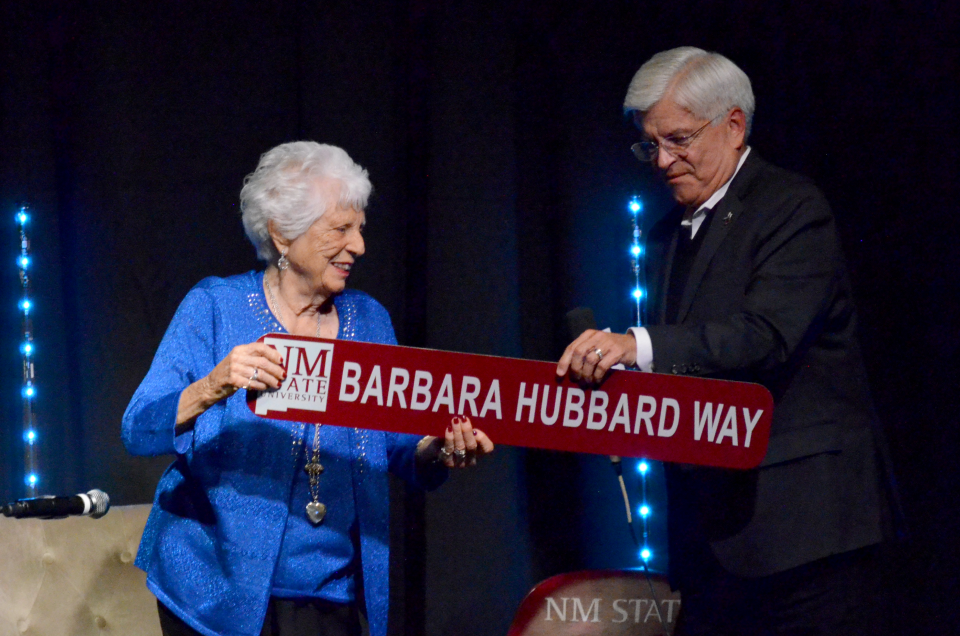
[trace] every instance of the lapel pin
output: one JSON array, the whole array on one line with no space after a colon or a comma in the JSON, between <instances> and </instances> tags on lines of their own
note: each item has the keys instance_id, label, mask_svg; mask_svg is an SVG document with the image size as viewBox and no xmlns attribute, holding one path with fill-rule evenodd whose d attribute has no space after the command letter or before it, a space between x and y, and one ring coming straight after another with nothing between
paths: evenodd
<instances>
[{"instance_id":1,"label":"lapel pin","mask_svg":"<svg viewBox=\"0 0 960 636\"><path fill-rule=\"evenodd\" d=\"M727 213L723 220L724 224L724 225L728 225L731 221L733 216L732 211Z\"/></svg>"}]
</instances>

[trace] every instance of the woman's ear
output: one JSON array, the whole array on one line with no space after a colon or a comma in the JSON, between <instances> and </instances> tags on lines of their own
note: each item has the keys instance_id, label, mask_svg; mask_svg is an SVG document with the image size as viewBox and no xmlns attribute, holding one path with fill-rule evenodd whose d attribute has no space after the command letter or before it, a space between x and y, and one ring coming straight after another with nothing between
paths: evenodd
<instances>
[{"instance_id":1,"label":"woman's ear","mask_svg":"<svg viewBox=\"0 0 960 636\"><path fill-rule=\"evenodd\" d=\"M274 245L278 253L283 254L288 250L291 241L282 235L277 228L273 220L268 220L267 228Z\"/></svg>"}]
</instances>

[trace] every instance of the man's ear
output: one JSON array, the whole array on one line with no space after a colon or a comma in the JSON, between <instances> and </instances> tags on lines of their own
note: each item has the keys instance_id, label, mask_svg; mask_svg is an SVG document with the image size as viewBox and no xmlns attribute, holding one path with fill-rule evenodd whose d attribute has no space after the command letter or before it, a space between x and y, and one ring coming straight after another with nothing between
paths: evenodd
<instances>
[{"instance_id":1,"label":"man's ear","mask_svg":"<svg viewBox=\"0 0 960 636\"><path fill-rule=\"evenodd\" d=\"M746 115L739 107L735 107L728 113L725 124L731 140L735 148L740 149L745 145L746 131Z\"/></svg>"},{"instance_id":2,"label":"man's ear","mask_svg":"<svg viewBox=\"0 0 960 636\"><path fill-rule=\"evenodd\" d=\"M277 228L273 220L268 220L267 228L275 247L279 253L284 254L288 249L291 241L282 235Z\"/></svg>"}]
</instances>

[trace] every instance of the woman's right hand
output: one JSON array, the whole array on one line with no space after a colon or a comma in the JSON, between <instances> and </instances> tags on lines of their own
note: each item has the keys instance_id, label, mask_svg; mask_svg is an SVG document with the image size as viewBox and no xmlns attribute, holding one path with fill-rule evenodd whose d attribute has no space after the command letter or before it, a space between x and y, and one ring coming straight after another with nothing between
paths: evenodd
<instances>
[{"instance_id":1,"label":"woman's right hand","mask_svg":"<svg viewBox=\"0 0 960 636\"><path fill-rule=\"evenodd\" d=\"M204 378L188 386L182 393L179 401L177 423L178 427L190 424L195 418L218 402L232 395L241 389L260 390L278 389L286 374L282 364L282 357L276 349L261 342L255 342L237 346Z\"/></svg>"},{"instance_id":2,"label":"woman's right hand","mask_svg":"<svg viewBox=\"0 0 960 636\"><path fill-rule=\"evenodd\" d=\"M259 391L279 388L285 374L280 353L274 348L261 342L256 342L237 346L205 377L211 397L216 397L213 403L231 395L242 388Z\"/></svg>"}]
</instances>

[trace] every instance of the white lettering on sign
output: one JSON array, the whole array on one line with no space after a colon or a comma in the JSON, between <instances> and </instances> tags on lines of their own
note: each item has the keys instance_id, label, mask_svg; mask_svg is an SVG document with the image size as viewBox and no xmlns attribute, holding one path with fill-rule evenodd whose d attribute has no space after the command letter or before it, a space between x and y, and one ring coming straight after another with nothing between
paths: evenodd
<instances>
[{"instance_id":1,"label":"white lettering on sign","mask_svg":"<svg viewBox=\"0 0 960 636\"><path fill-rule=\"evenodd\" d=\"M555 425L562 411L562 425L571 428L580 427L585 421L587 430L640 434L642 429L648 436L671 437L676 433L680 420L680 403L674 398L662 398L659 403L655 398L643 395L637 397L635 408L631 409L631 397L627 394L620 394L610 416L611 402L608 394L601 390L585 391L576 387L556 386L552 393L550 385L530 385L521 381L518 393L515 420L519 422L540 423L549 426ZM656 432L653 419L659 412L659 422ZM753 427L759 419L758 415L752 422Z\"/></svg>"},{"instance_id":2,"label":"white lettering on sign","mask_svg":"<svg viewBox=\"0 0 960 636\"><path fill-rule=\"evenodd\" d=\"M636 421L634 427L634 434L638 434L641 421L645 426L645 431L648 436L654 436L652 421L652 417L656 411L656 400L650 396L638 396Z\"/></svg>"},{"instance_id":3,"label":"white lettering on sign","mask_svg":"<svg viewBox=\"0 0 960 636\"><path fill-rule=\"evenodd\" d=\"M451 415L455 414L454 407L454 401L452 383L452 374L445 374L438 394L432 408L432 412L438 412L441 405L447 406L448 412Z\"/></svg>"},{"instance_id":4,"label":"white lettering on sign","mask_svg":"<svg viewBox=\"0 0 960 636\"><path fill-rule=\"evenodd\" d=\"M359 379L361 371L360 365L353 362L345 362L342 373L341 383L339 397L339 401L350 402L355 401L359 395L360 388L359 385Z\"/></svg>"},{"instance_id":5,"label":"white lettering on sign","mask_svg":"<svg viewBox=\"0 0 960 636\"><path fill-rule=\"evenodd\" d=\"M458 410L460 414L476 417L477 415L476 399L479 395L481 388L481 384L479 379L471 376L465 376L462 382ZM469 415L465 409L465 405L469 405L470 410Z\"/></svg>"},{"instance_id":6,"label":"white lettering on sign","mask_svg":"<svg viewBox=\"0 0 960 636\"><path fill-rule=\"evenodd\" d=\"M758 409L752 419L749 414L749 409L743 406L742 410L746 429L745 442L744 446L748 448L750 447L753 431L763 412L763 409Z\"/></svg>"},{"instance_id":7,"label":"white lettering on sign","mask_svg":"<svg viewBox=\"0 0 960 636\"><path fill-rule=\"evenodd\" d=\"M324 412L326 410L333 356L334 344L328 343L299 341L292 345L290 340L269 337L264 340L265 344L272 346L283 356L283 365L288 375L278 390L261 393L256 402L255 412L259 415L265 415L270 411L286 411L291 408Z\"/></svg>"},{"instance_id":8,"label":"white lettering on sign","mask_svg":"<svg viewBox=\"0 0 960 636\"><path fill-rule=\"evenodd\" d=\"M491 410L493 410L497 419L502 419L501 401L500 397L499 380L495 379L492 381L480 413L481 418L486 417L486 413Z\"/></svg>"},{"instance_id":9,"label":"white lettering on sign","mask_svg":"<svg viewBox=\"0 0 960 636\"><path fill-rule=\"evenodd\" d=\"M566 428L584 428L591 431L669 438L676 435L681 421L681 405L677 398L621 393L612 400L607 391L586 389L572 386L519 382L515 408L506 415L514 415L514 421L552 426L559 422ZM363 366L357 362L345 361L337 398L342 402L356 402L394 408L503 420L501 380L446 373L438 381L430 371L376 365ZM765 410L697 400L693 402L693 439L698 442L750 447L753 433ZM325 400L328 380L319 370L329 368L333 345L322 345L330 349L330 354L294 347L284 348L290 366L296 373L283 388L291 401Z\"/></svg>"},{"instance_id":10,"label":"white lettering on sign","mask_svg":"<svg viewBox=\"0 0 960 636\"><path fill-rule=\"evenodd\" d=\"M676 431L679 423L680 415L679 402L672 398L662 398L659 422L657 434L660 437L671 437ZM665 426L668 411L673 409L673 419L672 423L669 427Z\"/></svg>"},{"instance_id":11,"label":"white lettering on sign","mask_svg":"<svg viewBox=\"0 0 960 636\"><path fill-rule=\"evenodd\" d=\"M582 406L585 400L585 394L582 389L569 387L566 392L567 396L564 412L563 427L579 427L583 420L584 415Z\"/></svg>"},{"instance_id":12,"label":"white lettering on sign","mask_svg":"<svg viewBox=\"0 0 960 636\"><path fill-rule=\"evenodd\" d=\"M526 407L529 411L529 416L528 423L533 423L536 411L537 397L539 385L535 384L532 385L531 394L528 398L526 395L526 382L521 382L520 387L516 414L515 419L517 422L523 421L523 409Z\"/></svg>"},{"instance_id":13,"label":"white lettering on sign","mask_svg":"<svg viewBox=\"0 0 960 636\"><path fill-rule=\"evenodd\" d=\"M401 408L406 408L406 399L402 391L408 386L410 379L409 372L401 368L392 368L391 373L390 384L388 392L387 402L387 406L391 408L395 395Z\"/></svg>"},{"instance_id":14,"label":"white lettering on sign","mask_svg":"<svg viewBox=\"0 0 960 636\"><path fill-rule=\"evenodd\" d=\"M375 365L368 380L366 387L361 398L361 403L365 405L370 398L374 398L378 406L383 406L383 395L381 383L381 370L379 365Z\"/></svg>"},{"instance_id":15,"label":"white lettering on sign","mask_svg":"<svg viewBox=\"0 0 960 636\"><path fill-rule=\"evenodd\" d=\"M637 624L654 622L669 626L676 621L681 599L663 599L658 603L649 598L620 598L607 602L600 598L582 599L578 597L546 597L546 610L542 620L552 622L575 623L589 623L607 622L615 624Z\"/></svg>"},{"instance_id":16,"label":"white lettering on sign","mask_svg":"<svg viewBox=\"0 0 960 636\"><path fill-rule=\"evenodd\" d=\"M675 619L675 607L680 604L680 599L663 599L660 605L665 606L663 610L651 599L639 598L641 599L615 599L612 604L612 609L617 613L617 617L611 620L612 623L622 623L630 621L635 624L646 623L652 619L656 619L659 623L672 624ZM628 611L631 605L633 606L632 614Z\"/></svg>"},{"instance_id":17,"label":"white lettering on sign","mask_svg":"<svg viewBox=\"0 0 960 636\"><path fill-rule=\"evenodd\" d=\"M587 419L587 428L591 430L603 430L606 426L607 416L606 411L609 400L608 394L601 390L595 390L591 392L589 412Z\"/></svg>"},{"instance_id":18,"label":"white lettering on sign","mask_svg":"<svg viewBox=\"0 0 960 636\"><path fill-rule=\"evenodd\" d=\"M548 416L547 412L549 400L548 398L549 390L549 386L544 385L543 401L541 405L540 414L542 423L546 425L552 425L557 421L559 414L560 406L562 399L562 387L556 387L556 391L553 403L552 411Z\"/></svg>"},{"instance_id":19,"label":"white lettering on sign","mask_svg":"<svg viewBox=\"0 0 960 636\"><path fill-rule=\"evenodd\" d=\"M433 381L432 374L426 371L416 370L414 377L414 385L412 391L411 402L410 406L411 410L425 410L429 407L430 401L430 390ZM358 371L359 374L359 365L357 365Z\"/></svg>"},{"instance_id":20,"label":"white lettering on sign","mask_svg":"<svg viewBox=\"0 0 960 636\"><path fill-rule=\"evenodd\" d=\"M551 597L547 597L547 615L545 620L550 621L557 620L564 622L601 622L599 616L600 604L601 598L594 598L588 607L584 607L583 603L579 597L561 597L562 607ZM570 616L569 621L567 617L568 605L570 601ZM552 614L556 614L557 618L553 619Z\"/></svg>"},{"instance_id":21,"label":"white lettering on sign","mask_svg":"<svg viewBox=\"0 0 960 636\"><path fill-rule=\"evenodd\" d=\"M700 401L694 401L694 440L701 441L705 430L707 441L719 444L725 439L729 439L729 443L733 446L739 446L737 410L735 406L728 407L724 416L724 404L715 405L711 402L707 402L701 405ZM744 437L744 447L749 448L751 442L753 431L763 412L762 408L758 409L752 417L749 409L744 407L742 411L745 432ZM719 424L723 416L723 425Z\"/></svg>"},{"instance_id":22,"label":"white lettering on sign","mask_svg":"<svg viewBox=\"0 0 960 636\"><path fill-rule=\"evenodd\" d=\"M615 431L618 426L623 426L625 433L629 434L631 430L629 416L629 396L626 394L621 394L617 404L615 412L610 422L609 429L607 429L611 432Z\"/></svg>"},{"instance_id":23,"label":"white lettering on sign","mask_svg":"<svg viewBox=\"0 0 960 636\"><path fill-rule=\"evenodd\" d=\"M414 370L412 381L409 370L396 367L389 369L389 381L385 397L382 378L384 374L379 365L374 365L364 378L365 369L354 361L344 362L338 399L342 402L355 402L359 399L361 405L376 401L376 405L413 410L438 412L442 409L451 415L464 414L483 418L491 414L498 419L503 419L501 393L499 380L493 379L486 388L479 378L468 376L462 378L457 388L452 374L445 374L436 393L433 392L434 379L430 371ZM485 397L478 411L478 401L481 394Z\"/></svg>"}]
</instances>

